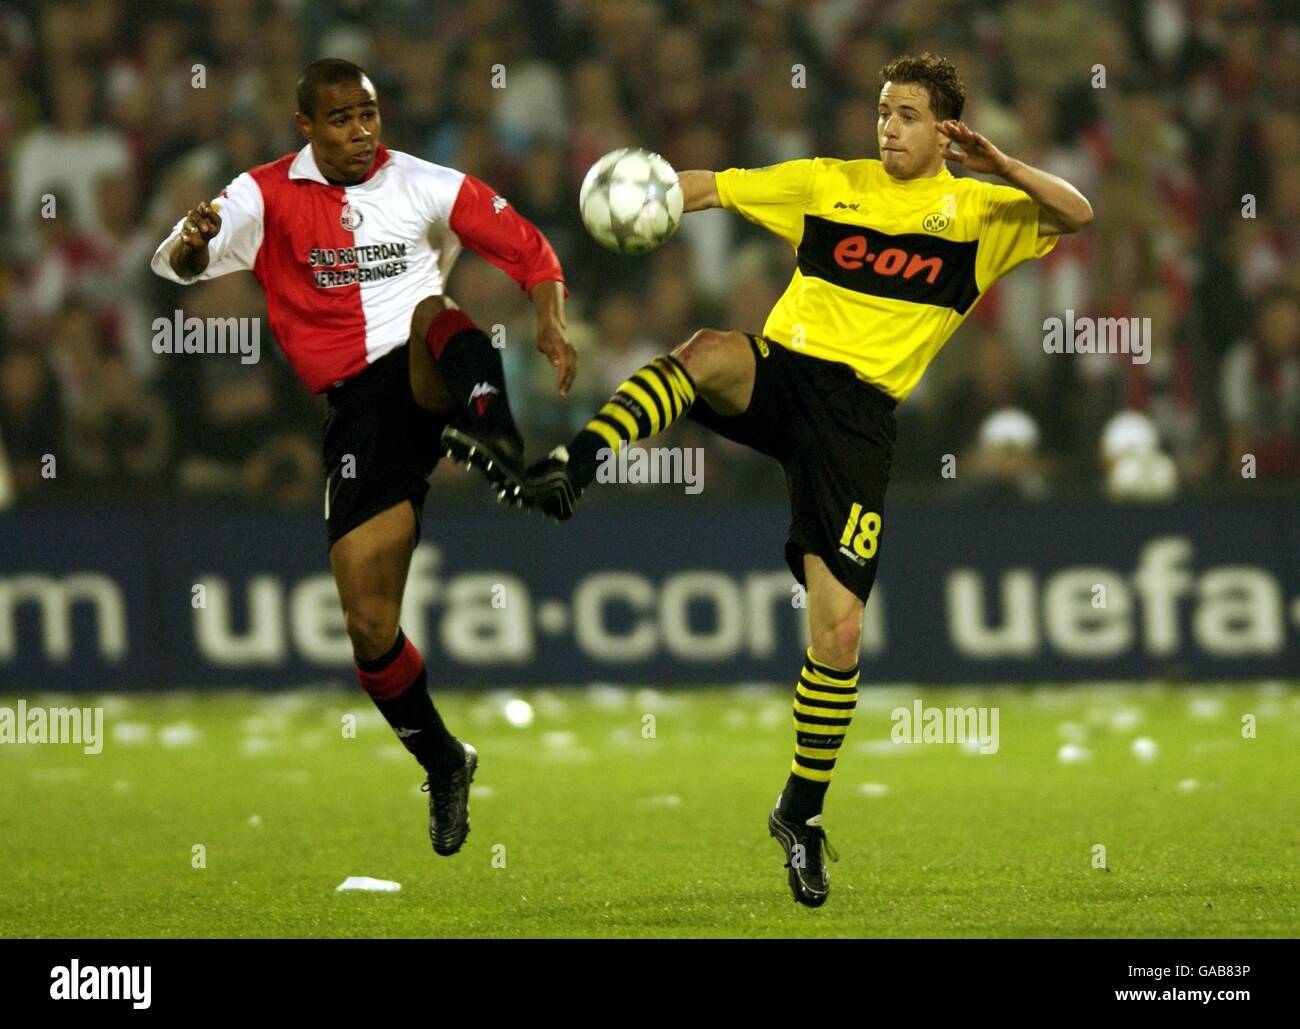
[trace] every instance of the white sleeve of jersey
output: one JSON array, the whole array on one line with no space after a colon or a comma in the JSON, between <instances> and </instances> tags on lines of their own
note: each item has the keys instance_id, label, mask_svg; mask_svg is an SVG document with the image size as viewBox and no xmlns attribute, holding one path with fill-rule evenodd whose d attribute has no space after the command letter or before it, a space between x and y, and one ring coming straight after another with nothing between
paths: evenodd
<instances>
[{"instance_id":1,"label":"white sleeve of jersey","mask_svg":"<svg viewBox=\"0 0 1300 1029\"><path fill-rule=\"evenodd\" d=\"M212 203L221 218L221 229L208 243L209 259L207 267L200 275L190 278L179 276L172 267L169 258L172 248L179 237L184 218L178 221L170 234L156 250L151 262L151 268L157 275L182 284L218 277L232 272L252 269L263 241L264 227L264 202L260 187L247 172L240 174Z\"/></svg>"}]
</instances>

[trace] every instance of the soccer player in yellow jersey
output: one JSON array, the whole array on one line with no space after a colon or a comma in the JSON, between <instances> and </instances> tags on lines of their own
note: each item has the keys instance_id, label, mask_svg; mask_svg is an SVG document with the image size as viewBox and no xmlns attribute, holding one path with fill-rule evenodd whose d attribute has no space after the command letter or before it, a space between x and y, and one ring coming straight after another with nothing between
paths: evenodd
<instances>
[{"instance_id":1,"label":"soccer player in yellow jersey","mask_svg":"<svg viewBox=\"0 0 1300 1029\"><path fill-rule=\"evenodd\" d=\"M873 582L886 524L883 506L895 439L895 405L910 393L933 358L992 284L1024 261L1048 254L1057 236L1086 227L1093 215L1088 201L1070 183L1012 158L960 121L966 93L952 63L928 53L894 59L882 69L877 133L881 160L802 159L756 170L688 171L681 175L685 212L723 206L770 230L793 246L797 263L792 279L759 335L704 329L634 373L570 445L533 468L525 480L524 501L559 519L566 519L606 453L656 433L685 413L723 435L778 459L786 474L793 513L785 559L806 590L811 643L800 672L794 701L795 753L787 782L769 818L769 830L785 850L788 881L796 901L815 908L825 902L829 885L822 850L833 859L820 821L824 796L856 702L862 613ZM947 161L1002 179L1006 186L949 174Z\"/></svg>"}]
</instances>

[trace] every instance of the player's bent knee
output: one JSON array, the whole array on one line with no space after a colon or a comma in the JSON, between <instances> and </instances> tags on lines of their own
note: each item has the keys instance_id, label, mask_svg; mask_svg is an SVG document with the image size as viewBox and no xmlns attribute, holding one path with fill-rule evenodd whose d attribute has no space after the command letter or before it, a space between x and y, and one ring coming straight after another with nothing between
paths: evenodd
<instances>
[{"instance_id":1,"label":"player's bent knee","mask_svg":"<svg viewBox=\"0 0 1300 1029\"><path fill-rule=\"evenodd\" d=\"M444 295L431 295L418 302L412 314L411 329L411 336L418 341L423 341L426 337L431 324L438 314L445 310L459 310L458 306L451 298Z\"/></svg>"},{"instance_id":2,"label":"player's bent knee","mask_svg":"<svg viewBox=\"0 0 1300 1029\"><path fill-rule=\"evenodd\" d=\"M705 387L726 376L729 366L737 359L747 342L743 334L711 329L703 329L697 331L671 353L685 367L697 386Z\"/></svg>"},{"instance_id":3,"label":"player's bent knee","mask_svg":"<svg viewBox=\"0 0 1300 1029\"><path fill-rule=\"evenodd\" d=\"M844 669L857 665L861 640L862 607L858 605L852 610L830 620L814 633L814 653L821 661L834 667Z\"/></svg>"},{"instance_id":4,"label":"player's bent knee","mask_svg":"<svg viewBox=\"0 0 1300 1029\"><path fill-rule=\"evenodd\" d=\"M717 358L720 350L725 348L727 333L711 329L701 329L694 333L673 351L673 355L685 366L706 364Z\"/></svg>"},{"instance_id":5,"label":"player's bent knee","mask_svg":"<svg viewBox=\"0 0 1300 1029\"><path fill-rule=\"evenodd\" d=\"M390 648L396 638L399 616L398 611L387 604L362 604L345 611L345 626L356 657L362 660L371 660L383 656Z\"/></svg>"}]
</instances>

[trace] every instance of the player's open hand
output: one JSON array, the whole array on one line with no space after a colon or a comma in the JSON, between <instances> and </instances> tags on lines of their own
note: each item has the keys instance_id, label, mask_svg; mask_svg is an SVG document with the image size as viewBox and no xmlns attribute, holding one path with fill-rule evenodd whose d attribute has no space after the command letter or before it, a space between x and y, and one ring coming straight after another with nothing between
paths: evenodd
<instances>
[{"instance_id":1,"label":"player's open hand","mask_svg":"<svg viewBox=\"0 0 1300 1029\"><path fill-rule=\"evenodd\" d=\"M196 250L205 248L208 242L219 233L221 225L218 205L205 201L187 212L181 228L181 240L187 246Z\"/></svg>"},{"instance_id":2,"label":"player's open hand","mask_svg":"<svg viewBox=\"0 0 1300 1029\"><path fill-rule=\"evenodd\" d=\"M949 146L944 151L943 156L946 160L955 161L973 172L1004 175L1011 162L1007 156L983 136L973 131L961 121L952 119L936 123L938 128L950 141L959 145L962 149L958 151Z\"/></svg>"},{"instance_id":3,"label":"player's open hand","mask_svg":"<svg viewBox=\"0 0 1300 1029\"><path fill-rule=\"evenodd\" d=\"M546 325L538 329L536 340L537 349L546 356L550 364L557 369L556 387L561 396L567 395L574 381L577 365L577 353L568 341L562 328L557 325Z\"/></svg>"}]
</instances>

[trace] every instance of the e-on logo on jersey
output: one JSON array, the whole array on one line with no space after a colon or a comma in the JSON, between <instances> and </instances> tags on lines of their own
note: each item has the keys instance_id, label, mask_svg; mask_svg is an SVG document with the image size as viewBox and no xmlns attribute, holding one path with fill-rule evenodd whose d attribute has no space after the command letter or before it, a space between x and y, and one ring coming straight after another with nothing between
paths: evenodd
<instances>
[{"instance_id":1,"label":"e-on logo on jersey","mask_svg":"<svg viewBox=\"0 0 1300 1029\"><path fill-rule=\"evenodd\" d=\"M950 308L964 313L979 295L974 273L979 241L953 241L919 233L890 234L865 226L827 220L805 213L804 232L797 251L798 267L804 276L813 276L854 292Z\"/></svg>"},{"instance_id":2,"label":"e-on logo on jersey","mask_svg":"<svg viewBox=\"0 0 1300 1029\"><path fill-rule=\"evenodd\" d=\"M836 263L848 271L862 268L864 264L871 265L876 274L884 276L894 276L901 273L905 279L911 279L920 274L925 273L927 283L933 284L943 268L943 258L936 256L923 258L918 254L910 254L905 250L898 247L888 247L875 254L870 249L866 235L854 235L842 239L835 247L833 253Z\"/></svg>"},{"instance_id":3,"label":"e-on logo on jersey","mask_svg":"<svg viewBox=\"0 0 1300 1029\"><path fill-rule=\"evenodd\" d=\"M363 224L364 218L360 210L345 202L340 215L340 223L343 229L350 232L354 232Z\"/></svg>"}]
</instances>

